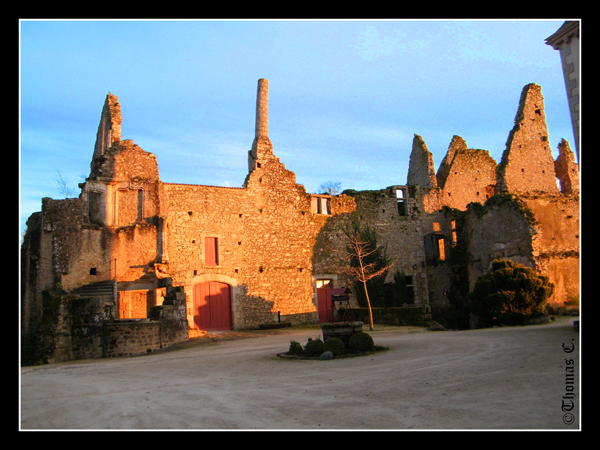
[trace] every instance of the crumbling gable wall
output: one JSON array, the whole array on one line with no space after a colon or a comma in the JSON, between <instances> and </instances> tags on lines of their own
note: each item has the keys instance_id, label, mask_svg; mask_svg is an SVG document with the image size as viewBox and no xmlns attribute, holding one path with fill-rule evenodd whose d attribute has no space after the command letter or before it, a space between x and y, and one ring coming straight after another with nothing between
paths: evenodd
<instances>
[{"instance_id":1,"label":"crumbling gable wall","mask_svg":"<svg viewBox=\"0 0 600 450\"><path fill-rule=\"evenodd\" d=\"M94 166L94 162L103 155L110 148L113 143L121 141L121 129L122 119L120 105L117 97L109 93L106 98L102 109L100 122L98 127L92 162L92 173Z\"/></svg>"},{"instance_id":2,"label":"crumbling gable wall","mask_svg":"<svg viewBox=\"0 0 600 450\"><path fill-rule=\"evenodd\" d=\"M433 156L427 147L421 136L415 134L413 141L412 149L410 157L409 168L407 179L407 185L419 185L426 188L433 188L437 187L437 181L434 167Z\"/></svg>"},{"instance_id":3,"label":"crumbling gable wall","mask_svg":"<svg viewBox=\"0 0 600 450\"><path fill-rule=\"evenodd\" d=\"M458 136L454 136L447 153L438 170L437 177L439 186L443 191L443 204L449 207L464 210L468 204L474 201L482 203L495 194L496 182L496 163L487 150L468 149L465 140Z\"/></svg>"},{"instance_id":4,"label":"crumbling gable wall","mask_svg":"<svg viewBox=\"0 0 600 450\"><path fill-rule=\"evenodd\" d=\"M446 250L452 250L448 230L444 230L444 219L440 213L444 207L460 210L469 209L468 223L470 280L472 285L478 276L488 271L494 257L504 257L523 263L550 277L558 288L549 302L559 305L578 294L579 242L579 171L567 141L560 141L558 158L554 162L550 151L541 87L530 83L522 91L514 127L510 133L501 163L497 165L486 150L468 149L465 140L455 135L437 172L437 184L431 181L432 157L421 137L415 134L409 169L409 188L422 196L418 206L412 212L418 214L422 224L430 303L435 304L441 298L438 294L450 275L444 264L431 264L436 258L443 243ZM557 178L560 182L561 192L557 189ZM518 204L521 208L510 207ZM524 217L522 211L528 211Z\"/></svg>"},{"instance_id":5,"label":"crumbling gable wall","mask_svg":"<svg viewBox=\"0 0 600 450\"><path fill-rule=\"evenodd\" d=\"M554 168L554 162L550 148L544 108L544 101L541 91L541 87L535 84L529 84L523 88L517 113L515 119L515 124L510 134L500 163L497 170L497 181L498 191L516 194L524 194L538 192L557 194L558 192Z\"/></svg>"}]
</instances>

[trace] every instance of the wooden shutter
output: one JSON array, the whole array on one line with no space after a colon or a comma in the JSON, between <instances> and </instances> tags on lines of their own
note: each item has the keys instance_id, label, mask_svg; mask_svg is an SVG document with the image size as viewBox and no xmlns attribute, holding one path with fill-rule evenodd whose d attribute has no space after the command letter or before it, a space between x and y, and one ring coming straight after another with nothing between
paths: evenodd
<instances>
[{"instance_id":1,"label":"wooden shutter","mask_svg":"<svg viewBox=\"0 0 600 450\"><path fill-rule=\"evenodd\" d=\"M214 266L218 265L218 238L212 237L205 237L205 265Z\"/></svg>"}]
</instances>

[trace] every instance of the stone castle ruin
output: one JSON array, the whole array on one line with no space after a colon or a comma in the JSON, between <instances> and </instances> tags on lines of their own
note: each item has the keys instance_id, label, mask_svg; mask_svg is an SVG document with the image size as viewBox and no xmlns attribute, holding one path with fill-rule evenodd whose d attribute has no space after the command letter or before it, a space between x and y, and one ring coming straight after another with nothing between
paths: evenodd
<instances>
[{"instance_id":1,"label":"stone castle ruin","mask_svg":"<svg viewBox=\"0 0 600 450\"><path fill-rule=\"evenodd\" d=\"M557 288L549 303L558 308L579 298L579 170L567 141L558 144L559 156L553 161L546 125L542 89L533 83L524 87L502 159L497 164L486 150L469 149L464 139L454 136L436 174L432 157L423 138L415 134L406 184L387 187L377 191L346 191L340 195L309 194L275 154L268 132L268 80L258 80L255 138L248 155L248 174L241 188L180 184L161 181L156 157L129 140L121 140L121 109L117 97L109 93L103 107L89 173L78 198L59 200L42 198L42 210L29 218L22 246L21 286L22 334L36 337L38 346L46 348L49 360L58 360L142 353L186 340L190 330L240 330L281 322L295 324L331 321L331 289L351 286L339 272L335 249L345 246L339 227L357 217L377 233L377 239L398 264L386 277L389 285L400 272L410 294L406 304L426 314L448 306L459 272L471 289L478 276L489 270L492 259L505 258L522 263L549 277Z\"/></svg>"}]
</instances>

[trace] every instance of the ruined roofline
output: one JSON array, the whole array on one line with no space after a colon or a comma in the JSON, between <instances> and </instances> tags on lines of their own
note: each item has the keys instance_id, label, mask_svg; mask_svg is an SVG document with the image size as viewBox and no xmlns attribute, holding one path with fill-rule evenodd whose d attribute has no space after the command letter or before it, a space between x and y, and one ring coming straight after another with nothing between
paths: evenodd
<instances>
[{"instance_id":1,"label":"ruined roofline","mask_svg":"<svg viewBox=\"0 0 600 450\"><path fill-rule=\"evenodd\" d=\"M222 186L214 185L197 184L187 183L181 183L165 182L161 182L165 185L173 185L188 186L203 187L207 187L223 189L232 189L243 190L247 188L243 187Z\"/></svg>"}]
</instances>

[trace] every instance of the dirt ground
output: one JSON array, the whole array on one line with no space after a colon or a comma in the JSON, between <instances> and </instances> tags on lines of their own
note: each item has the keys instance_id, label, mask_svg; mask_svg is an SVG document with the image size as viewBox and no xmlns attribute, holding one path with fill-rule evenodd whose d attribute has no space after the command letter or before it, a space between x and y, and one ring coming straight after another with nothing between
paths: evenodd
<instances>
[{"instance_id":1,"label":"dirt ground","mask_svg":"<svg viewBox=\"0 0 600 450\"><path fill-rule=\"evenodd\" d=\"M376 327L371 333L376 345L387 346L389 350L366 356L323 361L281 359L275 354L287 351L291 339L305 344L308 338L321 336L318 326L267 331L218 333L192 340L173 349L138 357L89 360L21 368L20 389L20 430L409 430L580 430L580 338L573 325L574 317L560 317L550 324L463 331L431 331L417 327Z\"/></svg>"}]
</instances>

